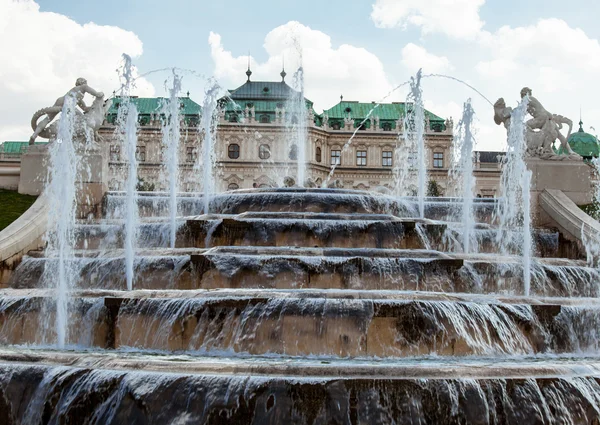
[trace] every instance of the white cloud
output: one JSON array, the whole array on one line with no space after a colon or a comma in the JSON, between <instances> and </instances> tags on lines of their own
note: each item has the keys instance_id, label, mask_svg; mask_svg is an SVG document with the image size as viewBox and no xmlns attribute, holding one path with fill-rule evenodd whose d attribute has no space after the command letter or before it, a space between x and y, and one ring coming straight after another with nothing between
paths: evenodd
<instances>
[{"instance_id":1,"label":"white cloud","mask_svg":"<svg viewBox=\"0 0 600 425\"><path fill-rule=\"evenodd\" d=\"M251 61L252 80L278 80L284 58L288 74L286 81L291 85L293 81L292 74L299 65L299 58L301 53L305 77L306 97L315 102L316 111L333 106L341 94L348 100L372 101L379 100L391 90L392 86L378 57L366 49L346 44L341 45L337 48L332 46L331 39L327 34L296 22L291 21L272 30L266 35L264 45L268 58L263 62ZM243 84L248 61L246 56L234 56L231 52L225 49L220 35L211 32L208 40L211 47L211 55L215 65L215 76L224 84L234 87Z\"/></svg>"},{"instance_id":2,"label":"white cloud","mask_svg":"<svg viewBox=\"0 0 600 425\"><path fill-rule=\"evenodd\" d=\"M494 33L487 33L480 41L489 58L482 58L475 68L482 85L498 97L503 96L511 106L519 99L519 91L524 85L532 88L534 94L549 111L570 117L576 123L578 119L580 105L584 112L596 109L596 100L600 94L597 78L600 68L600 44L597 39L590 38L583 30L569 26L565 21L558 19L542 19L532 25L512 28L506 25ZM589 114L587 125L599 125L600 116Z\"/></svg>"},{"instance_id":3,"label":"white cloud","mask_svg":"<svg viewBox=\"0 0 600 425\"><path fill-rule=\"evenodd\" d=\"M408 43L402 50L402 63L412 75L422 67L424 73L438 73L450 71L454 68L447 57L443 56L437 56L428 52L425 48L416 45L412 43Z\"/></svg>"},{"instance_id":4,"label":"white cloud","mask_svg":"<svg viewBox=\"0 0 600 425\"><path fill-rule=\"evenodd\" d=\"M103 26L92 23L80 24L65 16L55 13L40 11L38 4L31 0L0 0L0 50L2 57L0 61L0 142L6 140L27 140L31 132L29 121L35 110L54 104L55 99L63 95L72 87L78 77L85 77L93 88L104 92L108 97L119 85L116 70L124 52L135 58L142 54L142 43L134 33L112 26ZM154 89L148 81L142 78L137 80L136 94L150 96L154 94Z\"/></svg>"},{"instance_id":5,"label":"white cloud","mask_svg":"<svg viewBox=\"0 0 600 425\"><path fill-rule=\"evenodd\" d=\"M479 8L484 4L486 0L377 0L372 9L371 18L377 27L381 28L406 27L410 25L420 27L423 34L432 33L440 33L458 39L469 39L478 35L484 24L479 15Z\"/></svg>"}]
</instances>

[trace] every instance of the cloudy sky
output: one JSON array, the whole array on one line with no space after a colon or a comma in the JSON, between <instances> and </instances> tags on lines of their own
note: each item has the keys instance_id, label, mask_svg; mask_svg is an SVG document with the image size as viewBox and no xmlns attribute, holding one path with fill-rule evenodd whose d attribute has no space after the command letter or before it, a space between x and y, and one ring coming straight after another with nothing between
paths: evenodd
<instances>
[{"instance_id":1,"label":"cloudy sky","mask_svg":"<svg viewBox=\"0 0 600 425\"><path fill-rule=\"evenodd\" d=\"M278 80L283 60L291 76L301 56L305 71L306 96L314 101L317 111L333 106L342 94L345 100L379 101L422 67L425 74L439 73L459 78L474 87L491 102L503 96L509 105L516 105L521 87L528 86L548 110L578 120L581 107L586 132L600 133L600 0L381 0L326 1L202 0L115 0L93 1L69 0L0 0L0 140L26 140L30 134L29 121L34 110L47 106L73 86L76 77L85 76L93 88L109 93L118 88L117 70L122 52L132 56L139 74L172 67L194 71L183 73L183 91L190 91L192 98L201 104L207 78L213 75L222 87L235 88L244 82L249 52L254 80ZM501 149L505 130L493 124L491 106L479 94L451 79L429 78L422 81L427 108L441 116L459 119L464 101L471 97L477 114L478 149ZM141 96L166 96L165 84L169 71L158 71L138 79L137 94ZM399 89L386 98L390 102L404 99L407 91Z\"/></svg>"}]
</instances>

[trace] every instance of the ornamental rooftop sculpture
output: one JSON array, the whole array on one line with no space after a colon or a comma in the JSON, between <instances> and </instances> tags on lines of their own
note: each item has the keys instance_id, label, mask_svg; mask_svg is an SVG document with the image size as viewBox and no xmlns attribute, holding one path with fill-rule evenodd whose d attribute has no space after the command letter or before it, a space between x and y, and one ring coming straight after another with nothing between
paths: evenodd
<instances>
[{"instance_id":1,"label":"ornamental rooftop sculpture","mask_svg":"<svg viewBox=\"0 0 600 425\"><path fill-rule=\"evenodd\" d=\"M527 155L531 157L535 157L548 160L580 160L583 158L573 151L568 142L569 137L571 134L573 124L571 120L563 116L551 113L544 108L537 98L532 96L532 90L525 86L521 91L521 98L528 97L527 112L533 117L526 122L526 132L525 137L527 145ZM510 129L512 108L507 107L503 98L499 98L494 105L494 120L498 125L503 124L507 131ZM553 147L555 140L559 140L561 149L566 154L558 154L554 151ZM564 124L568 125L569 130L566 137L560 132Z\"/></svg>"}]
</instances>

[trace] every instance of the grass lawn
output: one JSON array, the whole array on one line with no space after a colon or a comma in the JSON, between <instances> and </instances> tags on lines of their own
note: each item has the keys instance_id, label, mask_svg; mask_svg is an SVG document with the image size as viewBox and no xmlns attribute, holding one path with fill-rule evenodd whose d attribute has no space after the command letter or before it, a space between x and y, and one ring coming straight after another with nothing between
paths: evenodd
<instances>
[{"instance_id":1,"label":"grass lawn","mask_svg":"<svg viewBox=\"0 0 600 425\"><path fill-rule=\"evenodd\" d=\"M37 197L28 195L22 195L15 191L11 191L0 189L0 231L6 227L14 221L30 207L35 201Z\"/></svg>"}]
</instances>

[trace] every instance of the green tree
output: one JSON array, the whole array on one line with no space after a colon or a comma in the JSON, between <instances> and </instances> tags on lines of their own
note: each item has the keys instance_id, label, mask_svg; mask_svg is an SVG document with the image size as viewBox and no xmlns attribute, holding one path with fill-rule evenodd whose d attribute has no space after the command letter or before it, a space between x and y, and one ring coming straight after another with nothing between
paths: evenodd
<instances>
[{"instance_id":1,"label":"green tree","mask_svg":"<svg viewBox=\"0 0 600 425\"><path fill-rule=\"evenodd\" d=\"M427 196L430 197L438 197L442 196L442 192L441 189L438 184L435 180L431 180L428 182L427 191Z\"/></svg>"}]
</instances>

